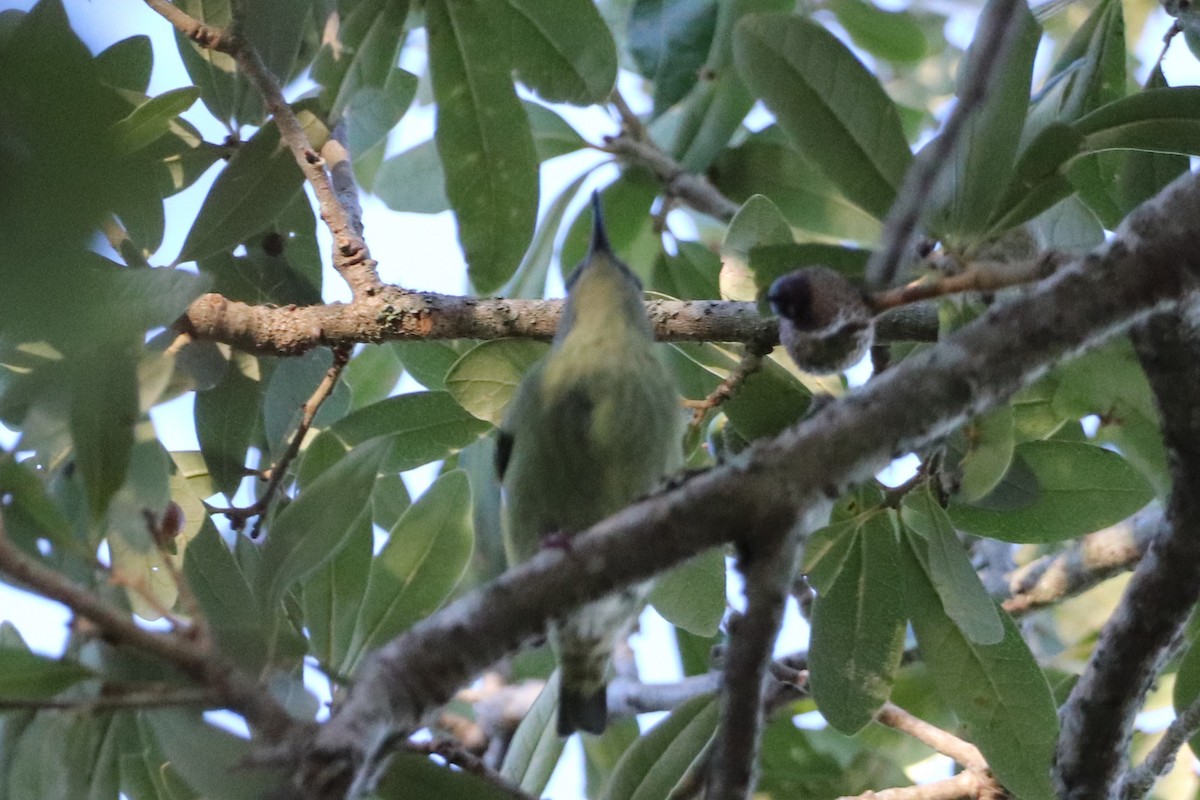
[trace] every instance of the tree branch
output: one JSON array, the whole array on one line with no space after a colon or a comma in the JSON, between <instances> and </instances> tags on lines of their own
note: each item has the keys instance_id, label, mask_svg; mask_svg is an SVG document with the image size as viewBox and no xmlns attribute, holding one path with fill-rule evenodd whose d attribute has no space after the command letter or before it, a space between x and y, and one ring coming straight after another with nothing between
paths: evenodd
<instances>
[{"instance_id":1,"label":"tree branch","mask_svg":"<svg viewBox=\"0 0 1200 800\"><path fill-rule=\"evenodd\" d=\"M886 702L875 717L878 722L910 736L925 744L939 753L952 759L965 768L977 771L987 770L987 763L980 751L974 745L915 716L890 702Z\"/></svg>"},{"instance_id":2,"label":"tree branch","mask_svg":"<svg viewBox=\"0 0 1200 800\"><path fill-rule=\"evenodd\" d=\"M1130 519L1111 527L1088 535L1074 542L1064 551L1041 557L1012 572L1008 577L1009 597L1003 600L1003 608L1012 615L1026 614L1079 594L1107 579L1131 568L1142 558L1151 542L1168 530L1163 514L1156 509L1147 509Z\"/></svg>"},{"instance_id":3,"label":"tree branch","mask_svg":"<svg viewBox=\"0 0 1200 800\"><path fill-rule=\"evenodd\" d=\"M427 712L448 700L459 686L543 629L548 619L620 587L645 579L735 535L747 543L775 537L793 525L799 514L867 479L897 456L948 432L968 419L1002 402L1057 363L1103 341L1150 312L1171 306L1195 286L1200 272L1200 231L1191 223L1200 213L1200 181L1188 174L1132 214L1113 241L1011 302L1001 303L942 342L902 362L862 388L830 404L775 439L760 442L723 465L622 510L574 539L569 553L550 549L425 619L377 651L364 664L344 705L318 732L299 775L298 786L307 797L337 797L359 770L373 771L375 756L399 735L416 727Z\"/></svg>"},{"instance_id":4,"label":"tree branch","mask_svg":"<svg viewBox=\"0 0 1200 800\"><path fill-rule=\"evenodd\" d=\"M716 732L705 794L706 800L742 800L750 796L755 784L754 773L764 717L763 699L767 670L797 564L797 550L808 528L799 523L771 539L739 543L738 565L744 576L747 608L733 629L724 664L719 724ZM814 515L828 508L828 503L818 503Z\"/></svg>"},{"instance_id":5,"label":"tree branch","mask_svg":"<svg viewBox=\"0 0 1200 800\"><path fill-rule=\"evenodd\" d=\"M1127 771L1118 785L1117 796L1122 800L1138 800L1148 794L1155 783L1173 768L1178 751L1200 730L1200 698L1197 698L1169 725L1163 736L1141 763L1136 767Z\"/></svg>"},{"instance_id":6,"label":"tree branch","mask_svg":"<svg viewBox=\"0 0 1200 800\"><path fill-rule=\"evenodd\" d=\"M977 775L971 772L964 772L950 778L925 785L892 788L876 792L872 791L855 797L843 797L838 800L971 800L982 797L980 781Z\"/></svg>"},{"instance_id":7,"label":"tree branch","mask_svg":"<svg viewBox=\"0 0 1200 800\"><path fill-rule=\"evenodd\" d=\"M256 539L265 514L284 479L291 463L296 457L318 411L327 398L333 393L342 372L350 360L351 350L350 345L339 345L333 349L333 361L322 380L301 409L301 418L285 451L269 471L268 484L256 502L247 507L210 509L211 513L222 514L231 519L235 528L240 528L242 522L251 517L258 516L249 538Z\"/></svg>"},{"instance_id":8,"label":"tree branch","mask_svg":"<svg viewBox=\"0 0 1200 800\"><path fill-rule=\"evenodd\" d=\"M373 296L356 299L353 303L278 307L247 304L209 293L194 301L175 326L194 339L226 343L244 352L282 356L298 355L317 347L400 340L528 338L549 341L556 331L563 301L460 297L385 286ZM777 342L777 320L761 316L754 303L715 301L655 301L645 303L657 337L662 341ZM884 313L876 323L879 340L935 341L937 336L936 312L931 307L915 306Z\"/></svg>"},{"instance_id":9,"label":"tree branch","mask_svg":"<svg viewBox=\"0 0 1200 800\"><path fill-rule=\"evenodd\" d=\"M64 604L76 614L90 620L111 643L132 647L161 659L210 689L231 709L241 714L269 741L280 741L296 729L297 724L279 704L255 681L230 665L211 652L206 638L173 632L153 632L138 626L128 614L109 605L97 595L22 552L6 536L0 515L0 571L40 595Z\"/></svg>"},{"instance_id":10,"label":"tree branch","mask_svg":"<svg viewBox=\"0 0 1200 800\"><path fill-rule=\"evenodd\" d=\"M1183 307L1154 315L1131 331L1134 344L1159 408L1173 487L1166 513L1169 526L1164 535L1155 538L1135 570L1124 597L1102 630L1086 669L1060 712L1061 724L1055 772L1059 796L1067 800L1108 797L1119 776L1136 713L1176 641L1200 595L1200 419L1200 335Z\"/></svg>"},{"instance_id":11,"label":"tree branch","mask_svg":"<svg viewBox=\"0 0 1200 800\"><path fill-rule=\"evenodd\" d=\"M104 694L93 697L77 698L47 697L40 698L20 697L0 697L0 711L17 710L66 710L83 713L122 709L138 709L177 706L199 706L215 708L220 706L220 701L213 692L203 689L187 689L165 686L160 688Z\"/></svg>"},{"instance_id":12,"label":"tree branch","mask_svg":"<svg viewBox=\"0 0 1200 800\"><path fill-rule=\"evenodd\" d=\"M272 75L254 48L234 31L225 31L203 24L167 0L144 0L148 5L170 22L186 37L200 46L230 55L236 60L239 69L260 93L280 132L281 139L286 143L317 198L321 218L330 230L333 240L333 266L348 284L355 298L371 296L383 286L376 271L376 265L361 234L361 222L356 230L353 217L339 201L339 196L325 168L325 162L308 139L299 121L284 97L276 76Z\"/></svg>"}]
</instances>

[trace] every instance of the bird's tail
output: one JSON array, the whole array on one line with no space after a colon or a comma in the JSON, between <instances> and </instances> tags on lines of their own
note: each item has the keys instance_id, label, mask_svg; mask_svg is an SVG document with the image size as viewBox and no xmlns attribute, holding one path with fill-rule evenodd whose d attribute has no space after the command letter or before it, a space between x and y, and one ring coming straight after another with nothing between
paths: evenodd
<instances>
[{"instance_id":1,"label":"bird's tail","mask_svg":"<svg viewBox=\"0 0 1200 800\"><path fill-rule=\"evenodd\" d=\"M557 725L558 736L566 737L579 730L598 735L604 732L607 722L606 686L602 685L588 695L576 688L564 685L560 691Z\"/></svg>"}]
</instances>

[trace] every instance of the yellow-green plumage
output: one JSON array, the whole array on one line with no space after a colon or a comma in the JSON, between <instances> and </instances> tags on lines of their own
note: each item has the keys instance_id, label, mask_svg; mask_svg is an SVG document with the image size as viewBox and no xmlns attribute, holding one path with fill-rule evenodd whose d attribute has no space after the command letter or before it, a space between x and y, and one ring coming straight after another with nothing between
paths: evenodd
<instances>
[{"instance_id":1,"label":"yellow-green plumage","mask_svg":"<svg viewBox=\"0 0 1200 800\"><path fill-rule=\"evenodd\" d=\"M506 544L511 564L527 560L539 551L546 536L573 536L645 494L678 465L682 417L674 381L658 356L644 308L640 281L611 253L595 201L596 220L591 251L568 282L568 297L552 350L523 379L501 425L498 462L506 497ZM578 729L599 733L604 729L606 672L615 641L631 627L650 587L642 585L586 605L566 617L550 630L559 654L561 674L558 732L566 736Z\"/></svg>"}]
</instances>

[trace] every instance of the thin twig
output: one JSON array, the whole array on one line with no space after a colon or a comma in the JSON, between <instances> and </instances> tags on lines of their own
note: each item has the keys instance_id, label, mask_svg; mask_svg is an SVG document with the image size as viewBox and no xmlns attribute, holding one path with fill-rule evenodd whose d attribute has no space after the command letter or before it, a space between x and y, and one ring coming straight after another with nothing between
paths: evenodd
<instances>
[{"instance_id":1,"label":"thin twig","mask_svg":"<svg viewBox=\"0 0 1200 800\"><path fill-rule=\"evenodd\" d=\"M199 46L228 54L235 59L241 71L260 93L278 128L282 139L288 146L316 196L321 217L331 232L334 244L333 265L350 287L355 298L374 295L382 286L368 248L360 233L355 230L350 214L340 203L324 161L308 139L301 124L284 97L277 79L265 65L255 49L234 31L222 30L203 24L167 0L144 0L148 5L170 22L185 36Z\"/></svg>"},{"instance_id":2,"label":"thin twig","mask_svg":"<svg viewBox=\"0 0 1200 800\"><path fill-rule=\"evenodd\" d=\"M250 538L257 538L265 514L286 475L291 462L295 459L320 407L332 393L342 372L349 361L351 350L350 346L343 345L333 348L333 361L322 380L308 400L303 404L301 418L285 452L271 469L267 486L256 502L247 507L211 508L209 513L222 514L229 518L235 527L252 517L257 517Z\"/></svg>"},{"instance_id":3,"label":"thin twig","mask_svg":"<svg viewBox=\"0 0 1200 800\"><path fill-rule=\"evenodd\" d=\"M910 736L942 754L949 757L965 768L977 771L988 769L986 761L976 746L911 714L903 709L890 702L886 702L876 716L878 722Z\"/></svg>"},{"instance_id":4,"label":"thin twig","mask_svg":"<svg viewBox=\"0 0 1200 800\"><path fill-rule=\"evenodd\" d=\"M296 726L287 711L253 680L226 663L196 640L175 632L152 632L137 625L128 614L107 604L97 595L22 552L6 536L0 515L0 571L41 596L60 602L96 626L109 642L119 645L126 645L162 659L216 692L224 705L241 714L270 741L279 741L295 730Z\"/></svg>"},{"instance_id":5,"label":"thin twig","mask_svg":"<svg viewBox=\"0 0 1200 800\"><path fill-rule=\"evenodd\" d=\"M0 697L0 710L65 710L81 712L91 712L122 709L133 709L178 706L195 706L218 707L222 701L211 690L166 687L156 690L131 691L85 698L56 698Z\"/></svg>"},{"instance_id":6,"label":"thin twig","mask_svg":"<svg viewBox=\"0 0 1200 800\"><path fill-rule=\"evenodd\" d=\"M918 281L908 285L877 293L870 297L871 304L876 313L889 309L949 295L967 292L989 292L1011 287L1030 284L1050 276L1064 262L1061 254L1049 252L1036 260L1020 262L976 262L960 273L943 276L931 281Z\"/></svg>"},{"instance_id":7,"label":"thin twig","mask_svg":"<svg viewBox=\"0 0 1200 800\"><path fill-rule=\"evenodd\" d=\"M971 800L981 797L982 788L978 776L971 772L964 772L950 778L924 785L891 788L879 791L870 791L854 797L842 797L837 800Z\"/></svg>"},{"instance_id":8,"label":"thin twig","mask_svg":"<svg viewBox=\"0 0 1200 800\"><path fill-rule=\"evenodd\" d=\"M1178 752L1200 729L1200 698L1196 698L1186 709L1173 720L1160 739L1141 763L1125 773L1118 786L1117 795L1121 800L1139 800L1148 794L1156 782L1173 768Z\"/></svg>"},{"instance_id":9,"label":"thin twig","mask_svg":"<svg viewBox=\"0 0 1200 800\"><path fill-rule=\"evenodd\" d=\"M601 150L648 168L661 182L667 195L681 200L695 210L726 222L730 221L741 207L727 198L704 177L689 172L669 155L652 142L644 141L623 134L615 137L605 137Z\"/></svg>"},{"instance_id":10,"label":"thin twig","mask_svg":"<svg viewBox=\"0 0 1200 800\"><path fill-rule=\"evenodd\" d=\"M745 346L743 354L738 363L708 396L701 400L685 400L683 405L693 411L691 426L698 427L702 422L707 412L718 407L731 398L745 381L762 367L763 359L773 350L773 343L751 342Z\"/></svg>"},{"instance_id":11,"label":"thin twig","mask_svg":"<svg viewBox=\"0 0 1200 800\"><path fill-rule=\"evenodd\" d=\"M966 121L991 93L995 81L1002 74L1021 28L1018 22L1021 13L1028 13L1026 4L1018 0L998 0L981 18L973 40L973 50L968 79L958 92L958 102L937 136L922 149L911 165L885 221L880 246L871 257L866 270L868 289L875 291L890 287L906 253L942 168L950 161Z\"/></svg>"},{"instance_id":12,"label":"thin twig","mask_svg":"<svg viewBox=\"0 0 1200 800\"><path fill-rule=\"evenodd\" d=\"M651 137L641 120L629 105L618 88L614 88L610 96L610 100L617 111L621 121L623 133L640 142L652 142Z\"/></svg>"}]
</instances>

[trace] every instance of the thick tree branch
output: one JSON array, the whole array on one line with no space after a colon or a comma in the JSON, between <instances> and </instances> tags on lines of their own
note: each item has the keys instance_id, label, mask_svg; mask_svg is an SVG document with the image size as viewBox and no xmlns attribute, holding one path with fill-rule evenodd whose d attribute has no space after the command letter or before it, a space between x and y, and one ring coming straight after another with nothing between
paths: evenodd
<instances>
[{"instance_id":1,"label":"thick tree branch","mask_svg":"<svg viewBox=\"0 0 1200 800\"><path fill-rule=\"evenodd\" d=\"M746 610L733 629L724 664L719 723L716 733L705 795L706 800L743 800L751 795L755 782L754 773L764 717L763 699L767 670L797 565L797 549L808 528L795 525L773 538L764 538L751 542L739 542L738 565L745 579ZM816 511L827 510L828 504L818 503Z\"/></svg>"},{"instance_id":2,"label":"thick tree branch","mask_svg":"<svg viewBox=\"0 0 1200 800\"><path fill-rule=\"evenodd\" d=\"M361 223L356 227L352 213L339 202L339 194L325 168L325 162L308 139L301 124L284 97L276 76L272 75L254 48L234 31L225 31L203 24L167 0L145 0L148 5L170 22L186 37L200 46L228 54L236 60L239 69L260 93L280 132L281 138L287 145L316 196L321 217L330 230L333 240L333 265L350 287L355 298L370 296L383 287L376 271L376 265L361 234Z\"/></svg>"},{"instance_id":3,"label":"thick tree branch","mask_svg":"<svg viewBox=\"0 0 1200 800\"><path fill-rule=\"evenodd\" d=\"M1008 577L1009 596L1002 601L1004 609L1014 615L1026 614L1079 594L1107 579L1132 568L1144 555L1151 542L1167 529L1161 510L1147 509L1134 517L1119 524L1086 536L1074 542L1064 551L1041 557L1012 572Z\"/></svg>"},{"instance_id":4,"label":"thick tree branch","mask_svg":"<svg viewBox=\"0 0 1200 800\"><path fill-rule=\"evenodd\" d=\"M995 82L1003 73L1014 44L1021 31L1020 15L1028 12L1025 3L1020 0L1001 0L986 8L975 32L967 75L959 89L957 104L937 136L922 149L906 173L903 183L885 221L879 249L873 253L866 270L868 290L882 290L891 286L931 196L935 182L944 165L949 162L967 119L991 92Z\"/></svg>"},{"instance_id":5,"label":"thick tree branch","mask_svg":"<svg viewBox=\"0 0 1200 800\"><path fill-rule=\"evenodd\" d=\"M379 342L392 340L529 338L549 341L555 335L563 301L478 298L409 291L387 285L376 294L350 303L281 307L250 305L210 293L195 300L175 326L194 339L221 342L251 353L284 356L301 354L316 347ZM762 316L753 303L717 301L655 301L645 303L657 337L662 341L777 342L777 321ZM936 310L927 306L912 306L884 313L877 322L877 337L884 341L936 341L937 332Z\"/></svg>"},{"instance_id":6,"label":"thick tree branch","mask_svg":"<svg viewBox=\"0 0 1200 800\"><path fill-rule=\"evenodd\" d=\"M725 464L622 511L575 538L569 552L548 550L431 616L379 650L365 663L344 705L318 733L300 774L299 786L308 797L336 797L360 770L373 771L378 752L419 724L425 714L450 698L458 687L545 627L547 620L610 591L647 578L735 535L747 543L781 535L803 513L872 475L896 457L950 431L970 417L999 404L1060 361L1101 342L1147 314L1170 306L1196 286L1200 268L1200 231L1191 223L1200 213L1200 182L1191 175L1181 178L1132 215L1115 240L1011 302L1000 303L944 341L902 362L859 390L832 403L775 439L761 442Z\"/></svg>"},{"instance_id":7,"label":"thick tree branch","mask_svg":"<svg viewBox=\"0 0 1200 800\"><path fill-rule=\"evenodd\" d=\"M1200 413L1200 336L1184 307L1159 313L1132 329L1132 339L1159 407L1172 480L1172 490L1166 513L1169 529L1150 543L1150 547L1138 565L1117 609L1104 627L1087 666L1060 713L1061 725L1055 773L1060 798L1071 800L1108 797L1118 779L1136 713L1176 641L1200 594Z\"/></svg>"},{"instance_id":8,"label":"thick tree branch","mask_svg":"<svg viewBox=\"0 0 1200 800\"><path fill-rule=\"evenodd\" d=\"M201 629L191 629L191 633L149 631L137 625L128 613L111 606L97 595L22 552L4 533L3 519L0 515L0 570L17 584L25 586L42 596L62 603L78 615L90 621L114 644L128 646L157 657L209 688L231 709L243 715L254 728L269 741L279 741L296 729L296 723L287 713L257 682L225 662L212 652Z\"/></svg>"}]
</instances>

